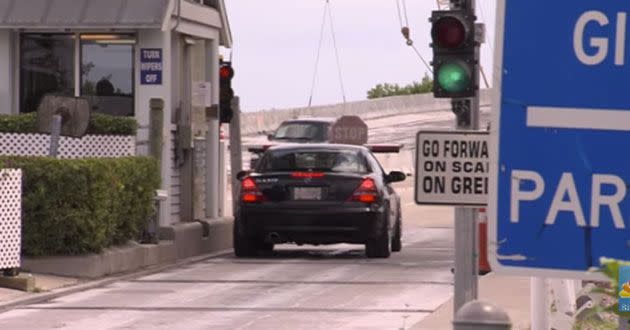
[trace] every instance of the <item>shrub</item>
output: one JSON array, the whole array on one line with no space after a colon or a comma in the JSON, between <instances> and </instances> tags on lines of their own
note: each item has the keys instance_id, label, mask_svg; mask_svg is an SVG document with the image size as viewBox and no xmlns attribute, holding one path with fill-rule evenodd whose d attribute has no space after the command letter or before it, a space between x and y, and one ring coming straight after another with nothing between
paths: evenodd
<instances>
[{"instance_id":1,"label":"shrub","mask_svg":"<svg viewBox=\"0 0 630 330\"><path fill-rule=\"evenodd\" d=\"M93 252L98 253L104 248L136 238L154 213L153 198L155 190L159 188L160 178L157 163L153 158L143 157L132 157L112 159L89 159L65 160L43 157L1 157L0 168L19 168L23 169L22 234L22 253L28 256L75 255Z\"/></svg>"},{"instance_id":2,"label":"shrub","mask_svg":"<svg viewBox=\"0 0 630 330\"><path fill-rule=\"evenodd\" d=\"M33 133L37 132L36 117L36 113L26 113L28 114L12 115L0 115L0 133Z\"/></svg>"},{"instance_id":3,"label":"shrub","mask_svg":"<svg viewBox=\"0 0 630 330\"><path fill-rule=\"evenodd\" d=\"M87 134L94 135L136 135L138 126L136 120L131 117L126 117L114 116L93 112L91 114L89 125L87 130ZM0 115L0 133L38 133L37 126L37 113L25 113L16 115Z\"/></svg>"},{"instance_id":4,"label":"shrub","mask_svg":"<svg viewBox=\"0 0 630 330\"><path fill-rule=\"evenodd\" d=\"M94 112L91 114L90 123L86 134L99 135L136 135L138 126L136 120L131 117L112 116Z\"/></svg>"}]
</instances>

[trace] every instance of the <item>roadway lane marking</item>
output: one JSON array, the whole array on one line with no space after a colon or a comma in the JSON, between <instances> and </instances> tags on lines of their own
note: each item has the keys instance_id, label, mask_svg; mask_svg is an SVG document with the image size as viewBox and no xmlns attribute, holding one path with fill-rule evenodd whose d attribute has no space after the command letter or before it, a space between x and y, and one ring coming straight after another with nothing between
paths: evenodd
<instances>
[{"instance_id":1,"label":"roadway lane marking","mask_svg":"<svg viewBox=\"0 0 630 330\"><path fill-rule=\"evenodd\" d=\"M27 306L16 308L16 310L59 310L82 311L124 311L147 312L287 312L310 313L424 313L428 314L434 311L429 309L399 309L345 308L294 308L272 307L267 308L263 307L137 307L131 306L127 307L113 306Z\"/></svg>"},{"instance_id":2,"label":"roadway lane marking","mask_svg":"<svg viewBox=\"0 0 630 330\"><path fill-rule=\"evenodd\" d=\"M184 279L173 279L143 280L139 279L137 280L126 281L132 283L151 283L198 284L196 283L205 284L273 284L282 285L286 284L309 285L445 285L450 286L454 284L452 282L436 281L356 281L352 282L346 281L285 281L263 280L206 280Z\"/></svg>"}]
</instances>

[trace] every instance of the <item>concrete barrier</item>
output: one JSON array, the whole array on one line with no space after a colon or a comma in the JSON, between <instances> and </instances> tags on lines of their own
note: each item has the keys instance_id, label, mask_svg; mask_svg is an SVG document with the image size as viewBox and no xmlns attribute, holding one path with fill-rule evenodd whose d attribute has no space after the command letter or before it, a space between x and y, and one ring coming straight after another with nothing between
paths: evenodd
<instances>
[{"instance_id":1,"label":"concrete barrier","mask_svg":"<svg viewBox=\"0 0 630 330\"><path fill-rule=\"evenodd\" d=\"M241 119L241 134L246 135L259 134L264 131L270 131L276 129L279 124L285 120L300 117L339 117L343 115L357 115L364 119L368 119L391 116L399 114L436 111L450 109L450 99L436 99L430 94L415 94L417 95L399 96L329 105L288 109L277 109L243 113ZM481 90L481 98L480 102L482 106L489 106L491 103L491 90Z\"/></svg>"},{"instance_id":2,"label":"concrete barrier","mask_svg":"<svg viewBox=\"0 0 630 330\"><path fill-rule=\"evenodd\" d=\"M160 229L160 244L139 244L135 242L130 242L123 246L116 246L105 249L101 254L90 254L75 256L57 256L34 258L27 257L23 258L22 268L31 272L36 273L94 279L105 276L138 271L147 267L168 264L194 256L221 251L232 248L232 233L233 220L229 218L216 220L182 223Z\"/></svg>"}]
</instances>

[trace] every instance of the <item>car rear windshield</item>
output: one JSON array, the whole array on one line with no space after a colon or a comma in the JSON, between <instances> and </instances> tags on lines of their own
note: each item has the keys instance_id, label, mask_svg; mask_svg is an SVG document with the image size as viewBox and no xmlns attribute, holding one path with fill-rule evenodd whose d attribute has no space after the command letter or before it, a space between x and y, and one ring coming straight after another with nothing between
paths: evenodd
<instances>
[{"instance_id":1,"label":"car rear windshield","mask_svg":"<svg viewBox=\"0 0 630 330\"><path fill-rule=\"evenodd\" d=\"M289 123L283 124L279 127L274 136L275 139L299 139L313 141L325 141L327 136L327 132L328 124L322 123L292 122L294 123Z\"/></svg>"},{"instance_id":2,"label":"car rear windshield","mask_svg":"<svg viewBox=\"0 0 630 330\"><path fill-rule=\"evenodd\" d=\"M364 174L368 172L368 168L364 157L360 152L351 150L337 150L331 151L327 150L315 151L293 150L277 150L268 152L261 163L258 171L263 172L303 171L317 171Z\"/></svg>"}]
</instances>

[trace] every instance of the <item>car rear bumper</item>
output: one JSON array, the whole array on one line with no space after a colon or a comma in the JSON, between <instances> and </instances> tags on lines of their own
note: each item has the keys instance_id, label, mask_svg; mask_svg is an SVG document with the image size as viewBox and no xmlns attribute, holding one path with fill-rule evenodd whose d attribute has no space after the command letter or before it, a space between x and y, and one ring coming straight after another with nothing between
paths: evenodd
<instances>
[{"instance_id":1,"label":"car rear bumper","mask_svg":"<svg viewBox=\"0 0 630 330\"><path fill-rule=\"evenodd\" d=\"M320 244L353 243L364 244L368 239L378 237L383 229L384 231L385 213L372 211L368 208L351 208L287 209L249 208L242 211L238 221L241 221L247 237L261 239L271 243L281 243L292 242L300 244Z\"/></svg>"}]
</instances>

